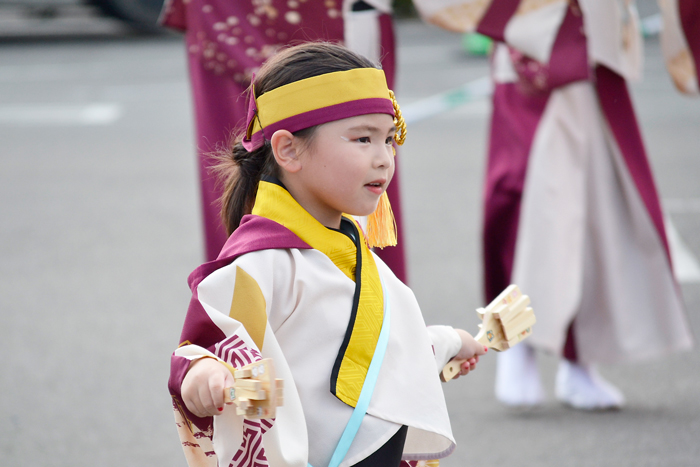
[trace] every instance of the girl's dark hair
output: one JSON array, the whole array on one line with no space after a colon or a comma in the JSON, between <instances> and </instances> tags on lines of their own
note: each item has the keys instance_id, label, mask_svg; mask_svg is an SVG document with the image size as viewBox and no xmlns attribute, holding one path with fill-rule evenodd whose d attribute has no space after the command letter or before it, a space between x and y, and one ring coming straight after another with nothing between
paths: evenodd
<instances>
[{"instance_id":1,"label":"girl's dark hair","mask_svg":"<svg viewBox=\"0 0 700 467\"><path fill-rule=\"evenodd\" d=\"M270 143L267 139L263 146L249 153L241 144L242 134L234 140L232 147L215 156L217 161L213 168L225 188L221 197L221 216L229 235L238 227L243 216L250 213L253 207L261 175L268 175L279 179L279 168L274 158ZM309 42L281 50L264 64L256 75L255 84L255 97L287 84L323 74L360 68L378 68L374 63L342 46L326 42ZM295 136L309 140L316 127L312 127L294 133Z\"/></svg>"}]
</instances>

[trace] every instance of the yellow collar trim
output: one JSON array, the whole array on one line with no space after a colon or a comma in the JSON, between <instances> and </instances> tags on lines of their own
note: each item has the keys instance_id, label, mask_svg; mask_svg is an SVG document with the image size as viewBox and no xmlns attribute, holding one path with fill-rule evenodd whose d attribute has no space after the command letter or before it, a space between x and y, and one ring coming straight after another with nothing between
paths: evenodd
<instances>
[{"instance_id":1,"label":"yellow collar trim","mask_svg":"<svg viewBox=\"0 0 700 467\"><path fill-rule=\"evenodd\" d=\"M274 183L264 181L260 181L252 214L268 218L284 226L313 248L326 254L346 276L353 280L356 260L356 249L352 240L342 233L325 227L302 207L297 202L285 188Z\"/></svg>"},{"instance_id":2,"label":"yellow collar trim","mask_svg":"<svg viewBox=\"0 0 700 467\"><path fill-rule=\"evenodd\" d=\"M375 261L367 246L360 228L353 219L359 238L357 243L360 247L359 284L356 272L358 254L356 245L348 236L338 231L326 228L298 204L287 190L276 184L264 181L260 181L252 214L268 218L286 227L313 248L325 254L347 277L356 282L356 289L354 301L357 305L353 310L354 320L351 319L346 335L331 376L331 390L342 402L355 407L377 343L383 319L383 293L379 275Z\"/></svg>"}]
</instances>

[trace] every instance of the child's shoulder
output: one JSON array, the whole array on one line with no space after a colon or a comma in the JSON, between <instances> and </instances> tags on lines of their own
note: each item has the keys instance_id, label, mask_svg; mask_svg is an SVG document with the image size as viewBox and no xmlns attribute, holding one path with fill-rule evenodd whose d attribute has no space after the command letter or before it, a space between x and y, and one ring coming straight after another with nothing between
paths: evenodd
<instances>
[{"instance_id":1,"label":"child's shoulder","mask_svg":"<svg viewBox=\"0 0 700 467\"><path fill-rule=\"evenodd\" d=\"M348 287L346 275L323 253L317 250L309 249L285 248L287 249L269 249L252 252L242 255L226 267L225 274L238 274L243 271L257 281L260 286L276 290L280 287L290 287L298 291L316 289L321 288L327 290L338 288L344 290Z\"/></svg>"},{"instance_id":2,"label":"child's shoulder","mask_svg":"<svg viewBox=\"0 0 700 467\"><path fill-rule=\"evenodd\" d=\"M240 255L223 264L208 273L197 286L198 290L234 290L243 284L260 290L266 295L274 292L274 284L280 281L280 277L289 277L294 269L293 261L290 250L280 249L264 249L248 252Z\"/></svg>"},{"instance_id":3,"label":"child's shoulder","mask_svg":"<svg viewBox=\"0 0 700 467\"><path fill-rule=\"evenodd\" d=\"M292 262L292 255L290 249L282 248L276 248L272 249L264 249L247 252L236 257L228 264L221 268L221 270L228 271L239 269L243 269L250 274L257 272L264 274L269 274L276 268L284 268Z\"/></svg>"},{"instance_id":4,"label":"child's shoulder","mask_svg":"<svg viewBox=\"0 0 700 467\"><path fill-rule=\"evenodd\" d=\"M272 248L252 251L239 255L228 264L220 268L217 272L224 274L234 274L241 269L255 278L272 277L284 277L295 276L313 267L318 262L317 255L323 255L316 250L292 248Z\"/></svg>"}]
</instances>

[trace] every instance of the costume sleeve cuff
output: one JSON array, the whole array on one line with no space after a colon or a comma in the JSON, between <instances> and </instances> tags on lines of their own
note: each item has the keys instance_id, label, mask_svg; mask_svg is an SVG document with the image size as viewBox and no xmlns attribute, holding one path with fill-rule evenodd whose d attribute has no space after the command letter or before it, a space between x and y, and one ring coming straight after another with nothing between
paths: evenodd
<instances>
[{"instance_id":1,"label":"costume sleeve cuff","mask_svg":"<svg viewBox=\"0 0 700 467\"><path fill-rule=\"evenodd\" d=\"M439 371L460 351L462 344L461 338L455 329L451 326L439 325L427 326L428 333L433 344L433 348L437 367Z\"/></svg>"}]
</instances>

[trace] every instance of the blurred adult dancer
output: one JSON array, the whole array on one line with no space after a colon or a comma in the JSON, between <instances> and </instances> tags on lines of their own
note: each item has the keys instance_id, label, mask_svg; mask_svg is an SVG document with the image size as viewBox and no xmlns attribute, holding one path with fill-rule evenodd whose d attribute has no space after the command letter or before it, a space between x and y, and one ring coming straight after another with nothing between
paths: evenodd
<instances>
[{"instance_id":1,"label":"blurred adult dancer","mask_svg":"<svg viewBox=\"0 0 700 467\"><path fill-rule=\"evenodd\" d=\"M436 0L429 3L417 0L425 19L449 29L479 32L498 41L492 56L492 74L495 85L484 199L483 252L486 301L490 301L510 283L517 283L532 299L538 321L528 342L498 355L496 397L510 406L535 406L544 401L534 348L561 356L555 387L556 397L565 404L585 410L622 408L624 395L596 372L596 363L642 362L671 352L689 349L693 342L678 284L674 279L660 203L626 83L640 75L643 42L633 0L508 0L474 1ZM673 79L680 91L697 94L700 62L700 3L693 0L661 0L664 19L662 44Z\"/></svg>"},{"instance_id":2,"label":"blurred adult dancer","mask_svg":"<svg viewBox=\"0 0 700 467\"><path fill-rule=\"evenodd\" d=\"M281 47L305 41L320 40L343 43L351 49L382 65L390 88L394 89L395 75L395 45L390 0L326 0L322 2L309 0L246 0L236 1L214 0L166 0L161 18L162 25L184 32L195 111L196 133L206 255L207 261L216 259L227 237L220 219L220 206L218 202L221 192L210 169L213 162L206 156L219 146L228 144L233 132L239 131L245 122L247 101L245 97L251 77L263 62ZM378 250L378 254L402 281L406 282L407 276L404 254L398 169L388 193L396 220L399 245Z\"/></svg>"}]
</instances>

